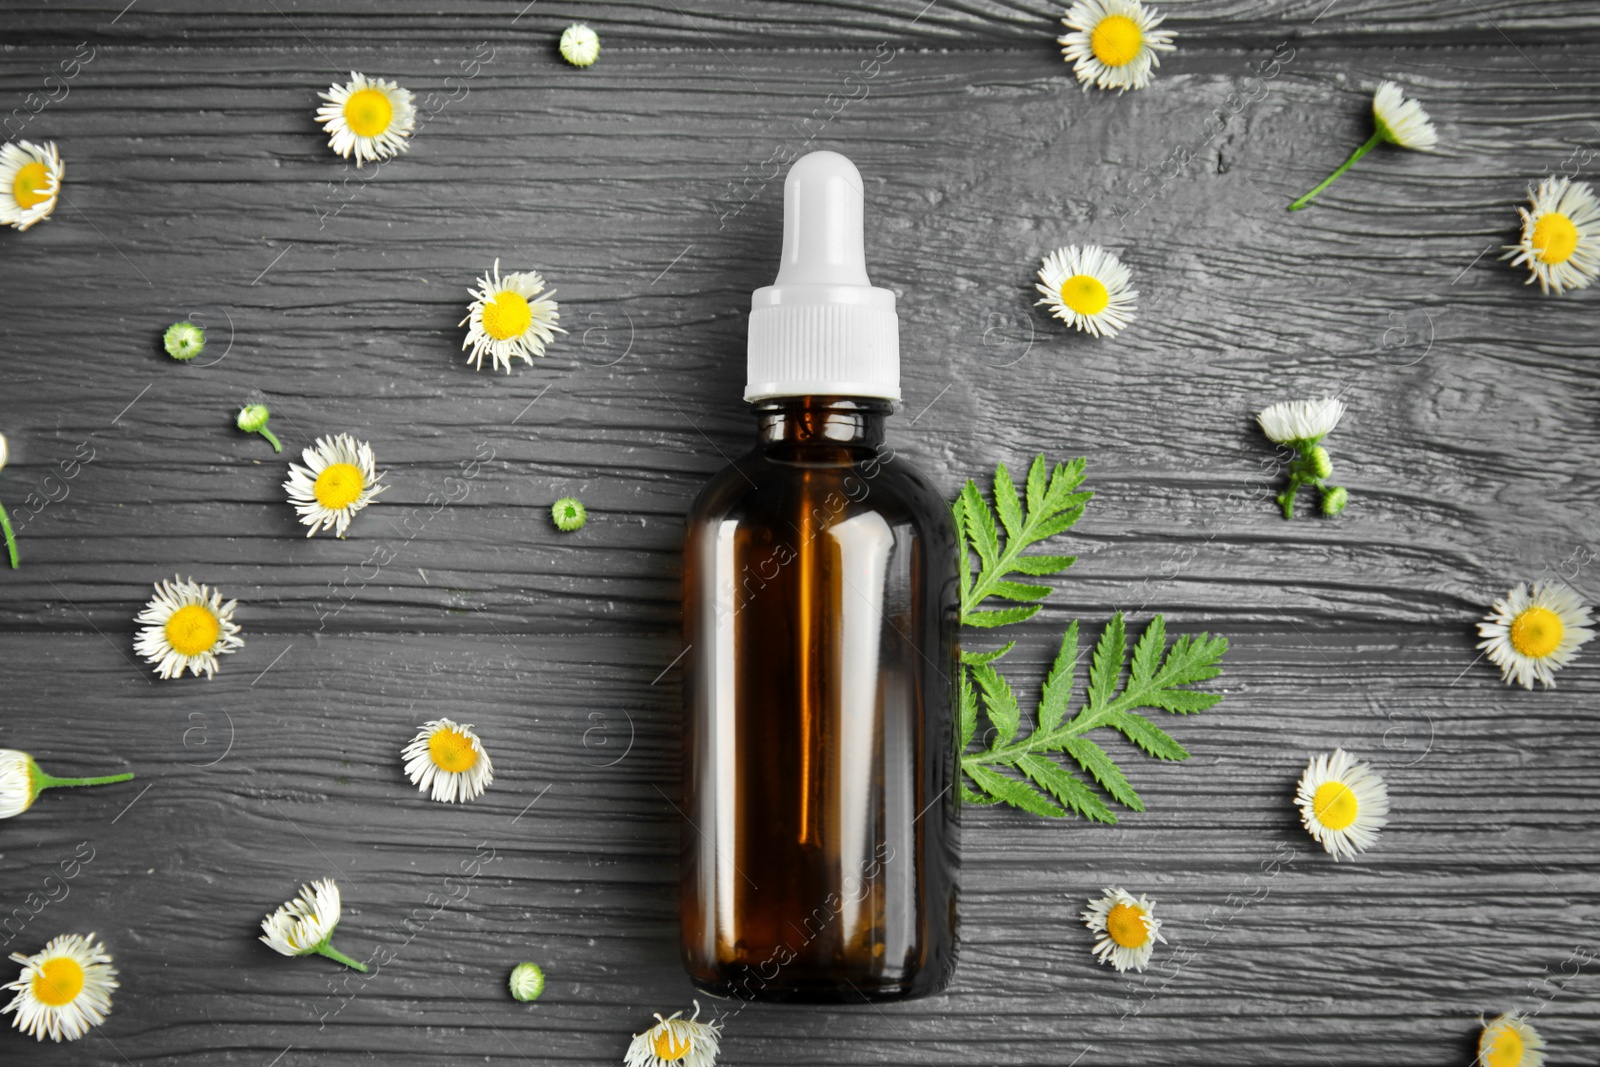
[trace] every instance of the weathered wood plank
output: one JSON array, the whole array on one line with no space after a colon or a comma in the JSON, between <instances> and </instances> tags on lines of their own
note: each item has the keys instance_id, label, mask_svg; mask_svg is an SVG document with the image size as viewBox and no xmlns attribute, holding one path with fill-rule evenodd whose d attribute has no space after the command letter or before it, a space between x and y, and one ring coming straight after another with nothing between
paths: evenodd
<instances>
[{"instance_id":1,"label":"weathered wood plank","mask_svg":"<svg viewBox=\"0 0 1600 1067\"><path fill-rule=\"evenodd\" d=\"M675 958L677 676L653 680L675 651L670 639L356 635L317 639L284 632L253 641L214 682L145 683L95 635L0 635L0 684L19 715L0 723L0 744L27 748L63 771L133 767L137 785L48 796L4 830L5 885L16 901L86 840L93 856L59 899L15 931L17 948L56 930L93 927L108 936L126 975L106 1036L133 1062L262 1063L291 1047L283 1062L424 1064L445 1053L503 1061L617 1062L629 1028L689 996ZM1239 640L1230 654L1222 708L1169 725L1195 755L1185 766L1126 760L1151 809L1111 829L972 808L964 815L964 950L955 986L943 998L902 1006L802 1011L746 1008L728 1023L729 1062L880 1062L987 1063L1085 1062L1366 1062L1403 1054L1425 1064L1458 1063L1478 1011L1538 1010L1558 1061L1600 1040L1590 966L1572 978L1573 948L1593 945L1600 832L1584 811L1598 745L1590 714L1600 671L1580 662L1552 694L1515 693L1472 671L1466 642L1432 637L1384 647L1327 638L1315 652L1292 634ZM1288 796L1308 754L1342 744L1372 760L1392 785L1394 823L1362 862L1336 866L1299 831ZM348 902L339 942L362 956L385 944L398 958L349 988L331 964L279 959L251 938L260 914L304 877L339 876ZM500 776L481 800L456 809L423 801L401 777L398 751L420 720L445 712L477 724ZM1077 913L1108 882L1158 897L1169 941L1146 976L1122 979L1094 965ZM500 993L505 972L522 957L540 960L552 979L544 999L525 1009ZM28 1052L32 1064L120 1062L103 1041ZM64 678L95 711L54 715ZM1011 668L1019 686L1044 665L1034 646Z\"/></svg>"}]
</instances>

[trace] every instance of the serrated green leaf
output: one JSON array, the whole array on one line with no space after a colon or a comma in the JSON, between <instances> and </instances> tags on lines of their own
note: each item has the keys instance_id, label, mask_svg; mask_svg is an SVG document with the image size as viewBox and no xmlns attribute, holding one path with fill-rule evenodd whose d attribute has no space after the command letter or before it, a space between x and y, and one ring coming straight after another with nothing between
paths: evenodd
<instances>
[{"instance_id":1,"label":"serrated green leaf","mask_svg":"<svg viewBox=\"0 0 1600 1067\"><path fill-rule=\"evenodd\" d=\"M1015 647L1016 641L1011 641L998 650L980 653L964 651L961 654L961 663L969 665L992 663L1005 655Z\"/></svg>"},{"instance_id":2,"label":"serrated green leaf","mask_svg":"<svg viewBox=\"0 0 1600 1067\"><path fill-rule=\"evenodd\" d=\"M1140 716L1126 712L1120 712L1110 718L1108 724L1120 732L1148 754L1160 759L1180 761L1188 758L1189 754L1181 745L1159 728Z\"/></svg>"},{"instance_id":3,"label":"serrated green leaf","mask_svg":"<svg viewBox=\"0 0 1600 1067\"><path fill-rule=\"evenodd\" d=\"M1002 802L997 798L980 794L973 791L963 784L960 788L960 795L963 802L982 805L994 805Z\"/></svg>"},{"instance_id":4,"label":"serrated green leaf","mask_svg":"<svg viewBox=\"0 0 1600 1067\"><path fill-rule=\"evenodd\" d=\"M1030 540L1036 542L1059 534L1074 526L1084 513L1082 507L1075 507L1056 514L1032 527L1030 532L1034 535Z\"/></svg>"},{"instance_id":5,"label":"serrated green leaf","mask_svg":"<svg viewBox=\"0 0 1600 1067\"><path fill-rule=\"evenodd\" d=\"M1220 672L1217 662L1228 649L1227 639L1203 633L1195 636L1185 635L1175 640L1163 665L1153 680L1155 684L1165 687L1190 684L1215 678Z\"/></svg>"},{"instance_id":6,"label":"serrated green leaf","mask_svg":"<svg viewBox=\"0 0 1600 1067\"><path fill-rule=\"evenodd\" d=\"M1045 510L1056 511L1071 506L1070 499L1073 490L1084 480L1085 459L1080 457L1074 460L1058 464L1052 472L1044 504Z\"/></svg>"},{"instance_id":7,"label":"serrated green leaf","mask_svg":"<svg viewBox=\"0 0 1600 1067\"><path fill-rule=\"evenodd\" d=\"M1066 714L1071 697L1078 655L1078 624L1075 620L1063 635L1058 654L1044 684L1038 714L1039 729L1044 732L1054 731Z\"/></svg>"},{"instance_id":8,"label":"serrated green leaf","mask_svg":"<svg viewBox=\"0 0 1600 1067\"><path fill-rule=\"evenodd\" d=\"M1085 737L1067 739L1064 750L1075 759L1093 779L1097 782L1117 801L1130 809L1141 812L1145 810L1142 800L1110 756L1093 741Z\"/></svg>"},{"instance_id":9,"label":"serrated green leaf","mask_svg":"<svg viewBox=\"0 0 1600 1067\"><path fill-rule=\"evenodd\" d=\"M1030 466L1026 484L1026 504L1030 514L1038 513L1044 509L1048 485L1048 466L1044 456L1042 452L1035 457Z\"/></svg>"},{"instance_id":10,"label":"serrated green leaf","mask_svg":"<svg viewBox=\"0 0 1600 1067\"><path fill-rule=\"evenodd\" d=\"M985 566L990 569L998 565L999 557L998 535L993 515L987 503L982 497L975 483L969 479L962 492L963 515L969 540Z\"/></svg>"},{"instance_id":11,"label":"serrated green leaf","mask_svg":"<svg viewBox=\"0 0 1600 1067\"><path fill-rule=\"evenodd\" d=\"M970 667L970 673L982 694L985 711L996 732L996 739L991 746L1008 744L1014 739L1020 724L1020 708L1014 694L1005 679L988 663Z\"/></svg>"},{"instance_id":12,"label":"serrated green leaf","mask_svg":"<svg viewBox=\"0 0 1600 1067\"><path fill-rule=\"evenodd\" d=\"M1021 506L1016 489L1004 464L997 464L993 482L993 495L996 509L1009 539L1022 536L1024 523Z\"/></svg>"},{"instance_id":13,"label":"serrated green leaf","mask_svg":"<svg viewBox=\"0 0 1600 1067\"><path fill-rule=\"evenodd\" d=\"M1032 604L1024 607L975 611L963 615L962 622L966 625L984 628L989 628L1016 623L1030 618L1040 610L1041 605Z\"/></svg>"},{"instance_id":14,"label":"serrated green leaf","mask_svg":"<svg viewBox=\"0 0 1600 1067\"><path fill-rule=\"evenodd\" d=\"M1014 558L1011 566L1014 571L1031 576L1042 576L1058 573L1076 563L1077 557L1060 555L1022 555Z\"/></svg>"},{"instance_id":15,"label":"serrated green leaf","mask_svg":"<svg viewBox=\"0 0 1600 1067\"><path fill-rule=\"evenodd\" d=\"M966 670L958 669L958 716L960 736L958 752L964 752L969 746L976 731L978 710L976 695Z\"/></svg>"},{"instance_id":16,"label":"serrated green leaf","mask_svg":"<svg viewBox=\"0 0 1600 1067\"><path fill-rule=\"evenodd\" d=\"M1100 708L1109 704L1116 690L1121 673L1125 651L1125 633L1122 615L1119 611L1110 621L1097 644L1090 667L1088 692L1086 706L1092 708Z\"/></svg>"},{"instance_id":17,"label":"serrated green leaf","mask_svg":"<svg viewBox=\"0 0 1600 1067\"><path fill-rule=\"evenodd\" d=\"M1146 628L1135 647L1130 669L1130 686L1136 683L1149 683L1161 661L1165 646L1165 625L1163 616L1157 615Z\"/></svg>"},{"instance_id":18,"label":"serrated green leaf","mask_svg":"<svg viewBox=\"0 0 1600 1067\"><path fill-rule=\"evenodd\" d=\"M1021 758L1016 764L1028 777L1043 787L1065 807L1091 820L1114 824L1117 819L1100 797L1081 781L1047 757L1036 755L1029 755Z\"/></svg>"},{"instance_id":19,"label":"serrated green leaf","mask_svg":"<svg viewBox=\"0 0 1600 1067\"><path fill-rule=\"evenodd\" d=\"M990 587L991 594L1011 601L1031 601L1041 599L1054 591L1048 586L1005 581L992 583Z\"/></svg>"},{"instance_id":20,"label":"serrated green leaf","mask_svg":"<svg viewBox=\"0 0 1600 1067\"><path fill-rule=\"evenodd\" d=\"M1189 690L1166 689L1157 691L1143 699L1137 706L1152 707L1178 714L1191 714L1206 710L1220 702L1223 698L1221 694L1208 693Z\"/></svg>"},{"instance_id":21,"label":"serrated green leaf","mask_svg":"<svg viewBox=\"0 0 1600 1067\"><path fill-rule=\"evenodd\" d=\"M1065 813L1062 809L1053 804L1028 783L1007 777L982 765L968 765L965 769L976 785L991 797L1036 814L1054 818L1062 817Z\"/></svg>"}]
</instances>

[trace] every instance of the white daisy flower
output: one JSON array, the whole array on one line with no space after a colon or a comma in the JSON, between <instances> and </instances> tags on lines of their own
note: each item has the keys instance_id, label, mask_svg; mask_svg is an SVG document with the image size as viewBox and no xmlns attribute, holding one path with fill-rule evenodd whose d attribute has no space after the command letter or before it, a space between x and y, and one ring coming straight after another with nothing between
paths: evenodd
<instances>
[{"instance_id":1,"label":"white daisy flower","mask_svg":"<svg viewBox=\"0 0 1600 1067\"><path fill-rule=\"evenodd\" d=\"M1382 81L1375 91L1372 103L1372 108L1377 135L1384 141L1407 149L1427 151L1435 148L1438 140L1436 130L1428 115L1418 102L1405 98L1399 86L1392 81Z\"/></svg>"},{"instance_id":2,"label":"white daisy flower","mask_svg":"<svg viewBox=\"0 0 1600 1067\"><path fill-rule=\"evenodd\" d=\"M16 1012L13 1026L43 1042L46 1036L56 1042L77 1040L104 1022L111 1009L111 992L118 988L117 971L103 946L93 933L86 936L74 934L55 937L36 955L13 954L9 959L24 966L18 979L2 987L17 993L0 1013Z\"/></svg>"},{"instance_id":3,"label":"white daisy flower","mask_svg":"<svg viewBox=\"0 0 1600 1067\"><path fill-rule=\"evenodd\" d=\"M666 1019L656 1013L657 1024L643 1032L635 1035L625 1055L624 1067L713 1067L719 1050L720 1023L698 1023L699 1003L694 1001L694 1016L687 1020L681 1019L681 1011Z\"/></svg>"},{"instance_id":4,"label":"white daisy flower","mask_svg":"<svg viewBox=\"0 0 1600 1067\"><path fill-rule=\"evenodd\" d=\"M1135 90L1147 87L1160 60L1157 52L1173 52L1174 31L1158 29L1164 18L1153 8L1147 8L1137 0L1076 0L1060 21L1073 32L1056 39L1063 49L1064 60L1072 62L1074 72L1086 90L1091 83L1102 89Z\"/></svg>"},{"instance_id":5,"label":"white daisy flower","mask_svg":"<svg viewBox=\"0 0 1600 1067\"><path fill-rule=\"evenodd\" d=\"M307 537L326 529L333 529L343 539L353 517L389 486L379 484L384 476L375 472L375 456L369 443L357 441L347 433L333 437L322 437L301 452L304 466L290 462L290 477L283 484L303 523L309 527Z\"/></svg>"},{"instance_id":6,"label":"white daisy flower","mask_svg":"<svg viewBox=\"0 0 1600 1067\"><path fill-rule=\"evenodd\" d=\"M322 879L301 886L298 897L283 904L261 921L263 935L258 939L281 954L293 957L319 954L364 973L369 968L331 946L331 939L342 914L341 894L333 879Z\"/></svg>"},{"instance_id":7,"label":"white daisy flower","mask_svg":"<svg viewBox=\"0 0 1600 1067\"><path fill-rule=\"evenodd\" d=\"M179 677L187 669L195 676L214 677L218 666L217 656L234 652L243 646L239 626L232 621L237 600L222 601L221 593L205 585L175 576L171 582L162 581L155 585L155 594L134 620L144 625L135 639L135 651L149 663L157 665L158 675L164 679Z\"/></svg>"},{"instance_id":8,"label":"white daisy flower","mask_svg":"<svg viewBox=\"0 0 1600 1067\"><path fill-rule=\"evenodd\" d=\"M10 225L18 230L26 230L53 213L60 192L64 167L54 141L41 145L23 139L0 146L0 224Z\"/></svg>"},{"instance_id":9,"label":"white daisy flower","mask_svg":"<svg viewBox=\"0 0 1600 1067\"><path fill-rule=\"evenodd\" d=\"M1274 442L1288 444L1314 444L1333 430L1346 412L1346 406L1336 398L1327 398L1319 400L1278 402L1258 413L1257 420L1266 436Z\"/></svg>"},{"instance_id":10,"label":"white daisy flower","mask_svg":"<svg viewBox=\"0 0 1600 1067\"><path fill-rule=\"evenodd\" d=\"M334 86L318 95L326 102L316 111L316 118L330 136L330 147L341 157L349 158L353 155L358 166L367 160L384 160L406 150L415 125L416 113L413 94L392 81L370 78L352 71L350 82Z\"/></svg>"},{"instance_id":11,"label":"white daisy flower","mask_svg":"<svg viewBox=\"0 0 1600 1067\"><path fill-rule=\"evenodd\" d=\"M491 273L486 273L477 289L468 291L474 297L468 315L459 325L471 324L462 349L472 349L466 360L480 370L485 354L492 357L492 369L503 367L509 374L513 356L531 364L533 356L544 356L546 346L554 341L554 333L567 331L557 325L559 313L553 290L545 294L546 281L536 272L511 273L501 279L497 258Z\"/></svg>"},{"instance_id":12,"label":"white daisy flower","mask_svg":"<svg viewBox=\"0 0 1600 1067\"><path fill-rule=\"evenodd\" d=\"M1070 245L1056 250L1044 259L1036 289L1045 297L1036 303L1048 306L1055 317L1096 337L1110 337L1124 329L1134 320L1135 301L1139 291L1127 288L1131 274L1115 255L1097 245L1080 246Z\"/></svg>"},{"instance_id":13,"label":"white daisy flower","mask_svg":"<svg viewBox=\"0 0 1600 1067\"><path fill-rule=\"evenodd\" d=\"M1520 243L1506 247L1505 259L1511 260L1513 266L1526 265L1531 273L1527 284L1537 280L1544 294L1588 287L1600 273L1600 206L1590 185L1564 178L1544 178L1536 190L1529 188L1532 210L1517 208L1523 222Z\"/></svg>"},{"instance_id":14,"label":"white daisy flower","mask_svg":"<svg viewBox=\"0 0 1600 1067\"><path fill-rule=\"evenodd\" d=\"M1161 922L1152 915L1155 903L1142 895L1136 900L1121 887L1104 889L1104 896L1089 901L1090 910L1081 914L1088 928L1099 935L1093 950L1099 963L1110 962L1119 973L1131 969L1143 971L1148 964L1156 941L1164 943L1166 939L1160 934Z\"/></svg>"},{"instance_id":15,"label":"white daisy flower","mask_svg":"<svg viewBox=\"0 0 1600 1067\"><path fill-rule=\"evenodd\" d=\"M1351 858L1375 844L1378 831L1388 823L1389 800L1385 783L1367 764L1353 759L1340 748L1331 753L1313 757L1298 783L1297 801L1305 829L1336 859Z\"/></svg>"},{"instance_id":16,"label":"white daisy flower","mask_svg":"<svg viewBox=\"0 0 1600 1067\"><path fill-rule=\"evenodd\" d=\"M1545 1045L1543 1038L1533 1026L1525 1022L1520 1014L1508 1013L1500 1016L1485 1025L1480 1036L1477 1059L1478 1067L1541 1067L1545 1059L1543 1052Z\"/></svg>"},{"instance_id":17,"label":"white daisy flower","mask_svg":"<svg viewBox=\"0 0 1600 1067\"><path fill-rule=\"evenodd\" d=\"M585 25L576 23L567 27L562 34L559 43L559 50L564 59L572 65L580 68L592 65L598 57L600 50L600 43L597 33Z\"/></svg>"},{"instance_id":18,"label":"white daisy flower","mask_svg":"<svg viewBox=\"0 0 1600 1067\"><path fill-rule=\"evenodd\" d=\"M129 781L135 776L131 773L85 778L58 778L43 771L28 753L9 749L0 749L0 819L13 817L27 811L44 789L62 787L91 786Z\"/></svg>"},{"instance_id":19,"label":"white daisy flower","mask_svg":"<svg viewBox=\"0 0 1600 1067\"><path fill-rule=\"evenodd\" d=\"M1536 679L1547 688L1554 687L1554 672L1569 663L1580 647L1594 637L1590 609L1563 583L1541 580L1534 583L1531 591L1520 583L1503 598L1495 600L1490 613L1477 625L1482 638L1478 645L1503 672L1503 680L1531 690Z\"/></svg>"},{"instance_id":20,"label":"white daisy flower","mask_svg":"<svg viewBox=\"0 0 1600 1067\"><path fill-rule=\"evenodd\" d=\"M1375 129L1371 137L1328 177L1306 194L1289 205L1289 211L1300 210L1380 143L1387 143L1414 150L1430 151L1437 146L1437 133L1425 110L1416 101L1406 99L1396 83L1383 81L1374 93L1372 108Z\"/></svg>"},{"instance_id":21,"label":"white daisy flower","mask_svg":"<svg viewBox=\"0 0 1600 1067\"><path fill-rule=\"evenodd\" d=\"M405 772L422 793L431 790L432 800L443 802L468 801L480 796L493 780L493 768L490 758L470 724L458 724L446 717L425 723L401 754L406 761Z\"/></svg>"}]
</instances>

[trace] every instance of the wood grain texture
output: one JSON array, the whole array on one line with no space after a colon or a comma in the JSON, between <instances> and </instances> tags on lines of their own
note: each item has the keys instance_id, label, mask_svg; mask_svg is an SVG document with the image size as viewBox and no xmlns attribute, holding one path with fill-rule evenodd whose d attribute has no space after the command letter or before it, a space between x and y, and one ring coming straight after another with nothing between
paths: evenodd
<instances>
[{"instance_id":1,"label":"wood grain texture","mask_svg":"<svg viewBox=\"0 0 1600 1067\"><path fill-rule=\"evenodd\" d=\"M133 785L54 795L0 829L0 935L10 953L76 928L106 935L125 978L104 1034L61 1049L0 1032L4 1064L617 1063L630 1033L690 996L675 959L678 543L689 498L750 436L739 396L748 290L771 280L780 230L782 152L844 150L867 176L872 276L900 295L907 398L891 442L951 490L999 462L1086 454L1095 501L1062 546L1081 557L1008 664L1030 692L1066 619L1098 625L1116 608L1231 637L1221 709L1171 726L1195 758L1169 766L1117 751L1152 810L1109 829L975 809L964 820L963 964L945 997L884 1009L743 1009L728 1021L726 1064L1466 1063L1479 1012L1535 1011L1558 1064L1600 1048L1600 833L1592 813L1598 669L1581 658L1552 693L1510 691L1475 653L1471 623L1512 582L1563 568L1593 603L1597 430L1593 294L1543 299L1497 260L1528 182L1599 143L1597 17L1581 3L1430 5L1171 5L1188 42L1138 95L1082 94L1054 54L1053 5L955 4L600 5L566 10L507 3L186 5L8 4L0 102L29 116L8 132L61 144L68 183L57 217L25 234L3 233L0 423L13 448L0 496L20 516L24 569L0 573L0 745L28 749L59 774L135 768ZM288 450L342 429L373 441L393 488L339 540L304 538L281 494L285 458L230 427L233 410L264 398ZM156 580L179 571L238 596L247 643L215 681L158 682L133 661L131 620ZM461 365L465 291L495 258L550 277L570 332L538 366L497 377ZM1299 830L1287 799L1307 756L1340 744L1374 761L1392 785L1397 816L1374 853L1336 868ZM1328 444L1354 502L1338 522L1277 518L1272 453L1249 420L1268 401L1337 392L1353 411ZM359 172L331 157L311 117L317 90L352 65L438 96L406 157ZM1092 240L1119 250L1141 289L1139 321L1112 343L1068 335L1031 307L1036 262L1057 245ZM344 948L362 955L387 944L398 958L364 983L320 960L284 961L252 939L259 917L303 880L327 874L345 886ZM423 802L402 780L398 752L418 723L443 714L478 724L500 780L462 810ZM1095 965L1077 913L1107 883L1158 897L1169 940L1147 976L1125 979ZM1440 124L1440 153L1375 152L1303 214L1282 211L1367 135L1367 91L1398 76ZM584 73L553 59L546 38L571 17L600 27L608 51ZM160 330L193 315L211 328L212 349L188 368L158 353ZM546 966L551 990L531 1008L503 996L504 975L524 957ZM32 913L29 900L83 841L94 851L64 898ZM547 505L570 493L591 508L581 534L557 535ZM63 97L44 77L88 38L96 50ZM497 858L459 880L481 841Z\"/></svg>"}]
</instances>

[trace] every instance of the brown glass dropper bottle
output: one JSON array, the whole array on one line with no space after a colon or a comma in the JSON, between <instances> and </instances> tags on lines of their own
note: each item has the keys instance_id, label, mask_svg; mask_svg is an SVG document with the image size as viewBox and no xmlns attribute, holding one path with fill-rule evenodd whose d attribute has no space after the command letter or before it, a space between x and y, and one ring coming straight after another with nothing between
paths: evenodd
<instances>
[{"instance_id":1,"label":"brown glass dropper bottle","mask_svg":"<svg viewBox=\"0 0 1600 1067\"><path fill-rule=\"evenodd\" d=\"M948 506L936 487L886 444L883 425L899 396L898 326L892 292L871 286L864 264L862 182L854 164L834 152L815 152L797 160L786 177L783 256L775 284L754 292L749 331L749 400L758 421L755 447L709 481L687 516L684 571L685 707L680 946L694 984L710 994L776 1001L851 1002L923 996L943 988L955 967L958 853L953 695L957 679L958 555Z\"/></svg>"}]
</instances>

